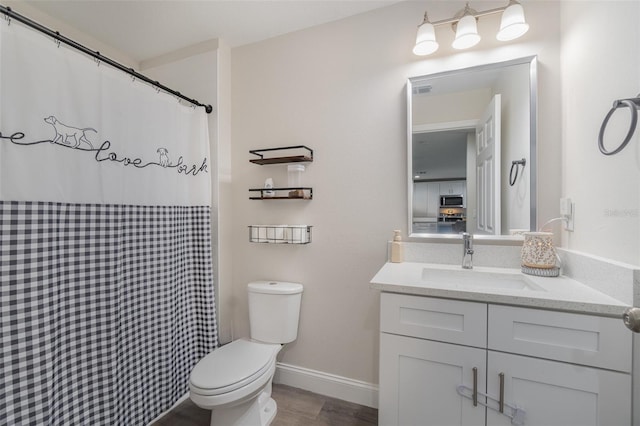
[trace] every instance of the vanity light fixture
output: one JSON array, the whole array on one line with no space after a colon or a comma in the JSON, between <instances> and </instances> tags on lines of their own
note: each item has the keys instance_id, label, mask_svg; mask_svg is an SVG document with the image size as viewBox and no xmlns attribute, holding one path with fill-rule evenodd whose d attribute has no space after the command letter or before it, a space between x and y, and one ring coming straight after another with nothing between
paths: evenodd
<instances>
[{"instance_id":1,"label":"vanity light fixture","mask_svg":"<svg viewBox=\"0 0 640 426\"><path fill-rule=\"evenodd\" d=\"M456 35L451 47L458 49L467 49L477 44L481 38L477 30L477 21L480 17L492 14L502 13L500 28L496 38L501 41L507 41L515 39L526 33L530 27L525 20L523 6L516 0L509 0L507 6L479 12L469 7L469 3L452 18L442 20L430 23L426 11L422 23L418 28L416 44L412 52L419 56L425 56L433 53L440 47L435 36L435 27L440 25L451 24Z\"/></svg>"},{"instance_id":2,"label":"vanity light fixture","mask_svg":"<svg viewBox=\"0 0 640 426\"><path fill-rule=\"evenodd\" d=\"M452 24L456 30L456 34L452 46L455 49L466 49L474 46L479 42L481 38L477 30L477 24L475 15L478 13L469 7L469 3L467 3L457 23Z\"/></svg>"},{"instance_id":3,"label":"vanity light fixture","mask_svg":"<svg viewBox=\"0 0 640 426\"><path fill-rule=\"evenodd\" d=\"M419 26L416 40L416 44L413 50L414 55L425 56L435 52L439 47L435 37L435 30L434 25L429 22L427 13L425 11L423 23Z\"/></svg>"}]
</instances>

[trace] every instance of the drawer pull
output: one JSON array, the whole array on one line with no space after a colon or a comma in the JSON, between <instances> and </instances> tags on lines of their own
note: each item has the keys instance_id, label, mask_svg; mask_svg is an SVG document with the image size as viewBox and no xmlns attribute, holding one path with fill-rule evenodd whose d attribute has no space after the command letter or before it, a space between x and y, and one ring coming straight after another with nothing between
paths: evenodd
<instances>
[{"instance_id":1,"label":"drawer pull","mask_svg":"<svg viewBox=\"0 0 640 426\"><path fill-rule=\"evenodd\" d=\"M472 396L473 404L474 407L477 407L478 403L478 383L477 378L478 380L477 374L478 372L477 367L473 367L472 371L473 373L473 392Z\"/></svg>"},{"instance_id":2,"label":"drawer pull","mask_svg":"<svg viewBox=\"0 0 640 426\"><path fill-rule=\"evenodd\" d=\"M508 408L507 412L502 412L503 415L511 419L511 424L515 426L525 426L525 421L526 411L514 404L504 403L503 405ZM484 393L480 391L476 393L487 398L486 402L479 400L478 404L482 405L492 410L497 411L496 405L499 403L498 399L493 396ZM473 399L473 390L465 385L461 384L456 387L457 393L461 396L468 399Z\"/></svg>"},{"instance_id":3,"label":"drawer pull","mask_svg":"<svg viewBox=\"0 0 640 426\"><path fill-rule=\"evenodd\" d=\"M504 413L504 373L499 373L499 411L500 413Z\"/></svg>"}]
</instances>

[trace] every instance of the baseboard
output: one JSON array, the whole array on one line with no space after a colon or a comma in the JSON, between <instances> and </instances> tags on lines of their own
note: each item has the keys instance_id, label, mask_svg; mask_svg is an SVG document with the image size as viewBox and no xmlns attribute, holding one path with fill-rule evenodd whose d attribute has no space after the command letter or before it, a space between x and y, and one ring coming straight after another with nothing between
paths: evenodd
<instances>
[{"instance_id":1,"label":"baseboard","mask_svg":"<svg viewBox=\"0 0 640 426\"><path fill-rule=\"evenodd\" d=\"M373 384L344 377L288 364L278 362L276 366L276 371L274 377L274 382L310 391L315 393L374 408L378 408L378 386Z\"/></svg>"}]
</instances>

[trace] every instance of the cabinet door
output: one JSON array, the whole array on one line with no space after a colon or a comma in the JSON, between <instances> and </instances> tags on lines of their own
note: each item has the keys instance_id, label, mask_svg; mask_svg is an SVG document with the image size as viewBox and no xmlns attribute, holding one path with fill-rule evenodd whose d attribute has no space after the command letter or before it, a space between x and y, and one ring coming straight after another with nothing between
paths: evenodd
<instances>
[{"instance_id":1,"label":"cabinet door","mask_svg":"<svg viewBox=\"0 0 640 426\"><path fill-rule=\"evenodd\" d=\"M414 182L413 191L413 218L422 217L426 217L428 216L427 212L428 198L427 199L428 183L426 182Z\"/></svg>"},{"instance_id":2,"label":"cabinet door","mask_svg":"<svg viewBox=\"0 0 640 426\"><path fill-rule=\"evenodd\" d=\"M521 356L488 351L487 395L499 398L499 374L504 372L504 399L506 403L520 407L525 411L524 425L529 426L541 425L548 426L586 426L595 425L608 426L631 425L631 380L628 374ZM511 425L510 418L493 410L487 409L487 425ZM505 412L510 412L509 408L505 406Z\"/></svg>"},{"instance_id":3,"label":"cabinet door","mask_svg":"<svg viewBox=\"0 0 640 426\"><path fill-rule=\"evenodd\" d=\"M451 184L451 193L455 195L463 195L464 197L466 190L466 182L464 181L452 181Z\"/></svg>"},{"instance_id":4,"label":"cabinet door","mask_svg":"<svg viewBox=\"0 0 640 426\"><path fill-rule=\"evenodd\" d=\"M439 188L440 194L445 195L451 195L452 193L452 185L451 181L444 181L439 183Z\"/></svg>"},{"instance_id":5,"label":"cabinet door","mask_svg":"<svg viewBox=\"0 0 640 426\"><path fill-rule=\"evenodd\" d=\"M466 192L466 181L461 180L459 181L443 181L439 183L439 193L445 195L464 195Z\"/></svg>"},{"instance_id":6,"label":"cabinet door","mask_svg":"<svg viewBox=\"0 0 640 426\"><path fill-rule=\"evenodd\" d=\"M439 183L429 182L427 185L427 216L435 218L439 215L440 199L440 187Z\"/></svg>"},{"instance_id":7,"label":"cabinet door","mask_svg":"<svg viewBox=\"0 0 640 426\"><path fill-rule=\"evenodd\" d=\"M388 334L381 332L380 363L379 409L378 424L387 426L398 425L414 426L421 425L480 425L485 423L485 408L480 404L474 407L472 401L457 394L456 387L461 384L473 389L473 367L477 368L477 388L482 392L485 388L485 380L486 350Z\"/></svg>"}]
</instances>

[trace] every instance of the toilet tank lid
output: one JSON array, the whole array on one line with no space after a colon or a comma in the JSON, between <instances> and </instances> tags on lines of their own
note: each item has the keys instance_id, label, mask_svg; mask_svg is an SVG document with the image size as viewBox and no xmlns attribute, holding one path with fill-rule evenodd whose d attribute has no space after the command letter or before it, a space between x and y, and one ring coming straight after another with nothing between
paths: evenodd
<instances>
[{"instance_id":1,"label":"toilet tank lid","mask_svg":"<svg viewBox=\"0 0 640 426\"><path fill-rule=\"evenodd\" d=\"M256 281L248 284L248 291L253 293L274 294L295 294L302 293L303 289L302 284L289 282L275 281Z\"/></svg>"}]
</instances>

